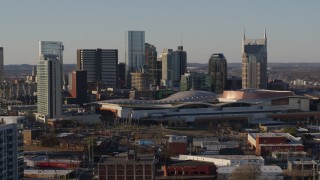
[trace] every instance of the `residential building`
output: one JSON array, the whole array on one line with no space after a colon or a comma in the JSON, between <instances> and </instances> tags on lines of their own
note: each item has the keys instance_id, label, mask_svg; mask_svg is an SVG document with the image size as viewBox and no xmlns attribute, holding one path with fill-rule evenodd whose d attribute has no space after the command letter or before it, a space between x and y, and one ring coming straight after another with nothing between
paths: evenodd
<instances>
[{"instance_id":1,"label":"residential building","mask_svg":"<svg viewBox=\"0 0 320 180\"><path fill-rule=\"evenodd\" d=\"M37 81L38 79L37 88L37 101L38 99L37 105L38 113L41 117L45 119L50 118L56 118L61 116L62 110L62 99L61 78L62 74L60 70L61 70L61 62L58 55L54 55L43 55L42 56L37 67Z\"/></svg>"},{"instance_id":2,"label":"residential building","mask_svg":"<svg viewBox=\"0 0 320 180\"><path fill-rule=\"evenodd\" d=\"M145 63L145 32L143 31L128 31L126 32L125 43L125 53L126 73L126 78L127 78L126 82L130 85L130 73L132 72L136 72L142 69Z\"/></svg>"},{"instance_id":3,"label":"residential building","mask_svg":"<svg viewBox=\"0 0 320 180\"><path fill-rule=\"evenodd\" d=\"M77 52L77 70L86 71L87 71L87 82L90 83L103 83L103 86L107 88L117 88L118 80L117 81L118 71L118 50L116 49L78 49Z\"/></svg>"},{"instance_id":4,"label":"residential building","mask_svg":"<svg viewBox=\"0 0 320 180\"><path fill-rule=\"evenodd\" d=\"M265 31L263 39L246 39L245 34L244 35L242 41L242 88L245 89L267 89L267 54L267 42L266 31Z\"/></svg>"},{"instance_id":5,"label":"residential building","mask_svg":"<svg viewBox=\"0 0 320 180\"><path fill-rule=\"evenodd\" d=\"M212 54L212 55L209 60L209 64L208 73L211 77L212 82L211 83L211 91L218 93L222 93L225 88L226 88L227 76L227 61L225 57L222 53L217 53L219 54Z\"/></svg>"},{"instance_id":6,"label":"residential building","mask_svg":"<svg viewBox=\"0 0 320 180\"><path fill-rule=\"evenodd\" d=\"M22 121L25 117L17 116L0 116L0 180L18 180L23 179L24 164L23 157L23 150Z\"/></svg>"}]
</instances>

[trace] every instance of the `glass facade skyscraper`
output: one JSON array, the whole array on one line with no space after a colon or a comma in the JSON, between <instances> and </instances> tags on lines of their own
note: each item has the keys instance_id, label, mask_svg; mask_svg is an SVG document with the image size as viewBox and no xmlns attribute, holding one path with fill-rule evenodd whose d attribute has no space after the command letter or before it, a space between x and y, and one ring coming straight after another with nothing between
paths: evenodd
<instances>
[{"instance_id":1,"label":"glass facade skyscraper","mask_svg":"<svg viewBox=\"0 0 320 180\"><path fill-rule=\"evenodd\" d=\"M220 53L218 53L212 55L209 60L209 64L208 73L211 77L211 91L214 92L218 93L222 93L226 86L227 78L227 61L224 55Z\"/></svg>"},{"instance_id":2,"label":"glass facade skyscraper","mask_svg":"<svg viewBox=\"0 0 320 180\"><path fill-rule=\"evenodd\" d=\"M127 79L126 81L129 85L131 81L127 78L130 78L130 73L133 72L137 72L142 69L145 63L145 32L143 31L128 31L126 32L125 45L126 43L125 52L126 71L126 75Z\"/></svg>"}]
</instances>

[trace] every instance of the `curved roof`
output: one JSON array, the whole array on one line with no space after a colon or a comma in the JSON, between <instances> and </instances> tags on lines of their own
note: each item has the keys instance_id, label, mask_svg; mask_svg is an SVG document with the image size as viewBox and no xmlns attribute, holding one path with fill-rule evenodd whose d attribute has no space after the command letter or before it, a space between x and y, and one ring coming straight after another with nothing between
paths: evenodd
<instances>
[{"instance_id":1,"label":"curved roof","mask_svg":"<svg viewBox=\"0 0 320 180\"><path fill-rule=\"evenodd\" d=\"M216 100L217 99L217 95L215 93L206 91L182 91L184 92L179 92L172 95L166 98L162 99L161 100L161 101L178 102L212 102Z\"/></svg>"},{"instance_id":2,"label":"curved roof","mask_svg":"<svg viewBox=\"0 0 320 180\"><path fill-rule=\"evenodd\" d=\"M162 104L177 103L182 102L180 103L187 102L205 102L203 103L209 102L213 102L217 100L217 96L215 93L206 91L182 91L184 92L179 92L172 95L166 98L158 100L139 100L121 99L117 99L102 101L98 103L106 103L125 104Z\"/></svg>"}]
</instances>

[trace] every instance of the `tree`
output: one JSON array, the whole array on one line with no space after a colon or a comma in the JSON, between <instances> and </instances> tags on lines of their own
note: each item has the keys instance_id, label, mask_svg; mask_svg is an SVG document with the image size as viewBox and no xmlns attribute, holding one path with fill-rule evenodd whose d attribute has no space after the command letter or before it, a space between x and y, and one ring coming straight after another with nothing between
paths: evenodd
<instances>
[{"instance_id":1,"label":"tree","mask_svg":"<svg viewBox=\"0 0 320 180\"><path fill-rule=\"evenodd\" d=\"M297 133L297 129L292 127L288 128L284 128L282 131L284 133L288 133L292 135L293 136L295 136Z\"/></svg>"},{"instance_id":2,"label":"tree","mask_svg":"<svg viewBox=\"0 0 320 180\"><path fill-rule=\"evenodd\" d=\"M259 177L261 173L260 167L257 165L242 165L238 167L232 172L232 173L230 177L231 180L239 180L237 179L246 180L254 180L259 179Z\"/></svg>"}]
</instances>

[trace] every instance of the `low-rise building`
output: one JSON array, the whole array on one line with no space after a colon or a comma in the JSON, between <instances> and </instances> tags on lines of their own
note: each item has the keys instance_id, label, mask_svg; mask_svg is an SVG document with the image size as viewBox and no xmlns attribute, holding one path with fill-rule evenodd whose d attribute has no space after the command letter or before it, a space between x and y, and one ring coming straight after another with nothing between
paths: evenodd
<instances>
[{"instance_id":1,"label":"low-rise building","mask_svg":"<svg viewBox=\"0 0 320 180\"><path fill-rule=\"evenodd\" d=\"M210 155L206 156L190 155L179 155L179 160L189 160L207 162L213 163L217 166L237 166L245 164L252 164L261 166L264 165L264 160L261 156L243 155Z\"/></svg>"},{"instance_id":2,"label":"low-rise building","mask_svg":"<svg viewBox=\"0 0 320 180\"><path fill-rule=\"evenodd\" d=\"M185 161L176 161L169 163L169 164L162 167L164 171L164 176L174 176L179 178L180 177L186 178L191 177L195 178L197 176L204 176L208 177L215 178L216 174L216 167L213 163L187 160Z\"/></svg>"},{"instance_id":3,"label":"low-rise building","mask_svg":"<svg viewBox=\"0 0 320 180\"><path fill-rule=\"evenodd\" d=\"M300 141L296 138L288 133L249 133L248 136L248 143L255 148L257 156L258 155L266 155L270 154L274 151L289 151L293 152L300 151L304 151L304 147Z\"/></svg>"},{"instance_id":4,"label":"low-rise building","mask_svg":"<svg viewBox=\"0 0 320 180\"><path fill-rule=\"evenodd\" d=\"M278 166L267 166L261 165L263 166L259 166L260 171L257 178L259 179L268 180L283 180L283 170ZM217 171L217 175L218 179L220 179L231 180L231 176L234 171L241 166L221 166L223 167L218 167Z\"/></svg>"},{"instance_id":5,"label":"low-rise building","mask_svg":"<svg viewBox=\"0 0 320 180\"><path fill-rule=\"evenodd\" d=\"M107 157L102 157L98 163L98 174L99 180L109 180L120 179L127 180L131 179L142 180L151 180L155 178L154 156L143 155L145 156L139 155L136 156L134 152L130 150L127 156Z\"/></svg>"}]
</instances>

